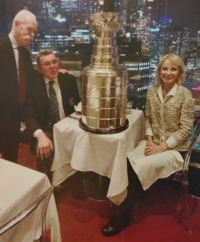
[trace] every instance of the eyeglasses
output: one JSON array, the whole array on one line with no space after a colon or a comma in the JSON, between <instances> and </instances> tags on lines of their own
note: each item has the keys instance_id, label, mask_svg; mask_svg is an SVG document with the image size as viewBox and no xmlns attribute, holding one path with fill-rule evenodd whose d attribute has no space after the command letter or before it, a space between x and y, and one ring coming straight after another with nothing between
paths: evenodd
<instances>
[{"instance_id":1,"label":"eyeglasses","mask_svg":"<svg viewBox=\"0 0 200 242\"><path fill-rule=\"evenodd\" d=\"M49 67L52 65L58 65L59 61L58 59L54 59L54 60L50 62L46 62L42 64L39 65L41 65L48 68Z\"/></svg>"}]
</instances>

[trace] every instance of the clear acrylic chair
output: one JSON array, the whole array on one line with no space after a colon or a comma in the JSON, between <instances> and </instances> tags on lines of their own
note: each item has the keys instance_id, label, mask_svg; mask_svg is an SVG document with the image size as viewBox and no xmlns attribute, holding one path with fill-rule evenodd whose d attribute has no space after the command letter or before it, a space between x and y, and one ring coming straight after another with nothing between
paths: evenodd
<instances>
[{"instance_id":1,"label":"clear acrylic chair","mask_svg":"<svg viewBox=\"0 0 200 242\"><path fill-rule=\"evenodd\" d=\"M184 158L183 169L177 172L176 172L170 176L170 179L177 181L182 185L182 189L181 194L182 195L181 200L183 203L182 207L183 211L179 211L179 217L181 213L181 216L186 218L187 226L187 231L191 234L193 233L192 232L190 220L191 215L193 214L197 205L197 201L191 197L197 195L197 191L196 185L198 185L193 183L198 180L199 184L198 188L199 188L198 194L200 199L200 177L196 177L195 181L190 178L195 178L195 176L196 175L191 172L193 171L193 167L199 168L198 170L200 176L200 169L200 165L198 165L198 161L200 164L200 156L196 159L195 158L194 152L198 152L200 155L200 150L196 150L197 145L200 140L200 117L195 121L193 131L190 140L190 144ZM194 185L195 187L195 192L191 190L194 190Z\"/></svg>"},{"instance_id":2,"label":"clear acrylic chair","mask_svg":"<svg viewBox=\"0 0 200 242\"><path fill-rule=\"evenodd\" d=\"M191 215L193 214L197 205L197 202L192 197L190 186L191 186L190 176L194 176L190 174L190 166L193 162L194 157L193 152L195 148L195 147L200 139L200 117L195 121L192 134L190 139L190 143L189 147L184 156L184 160L182 169L176 172L169 176L170 177L160 179L161 183L163 181L176 181L181 185L177 187L181 195L179 201L180 199L179 204L180 203L178 207L180 207L176 215L175 214L176 217L179 221L184 219L187 222L184 226L188 233L192 234L192 232L190 220ZM200 164L199 165L199 190L200 188ZM198 161L199 159L199 164L200 162L200 157L199 155ZM200 190L199 192L199 198L200 196ZM199 149L199 153L200 155L200 150ZM188 170L188 166L189 168L189 173ZM183 220L182 223L183 225Z\"/></svg>"},{"instance_id":3,"label":"clear acrylic chair","mask_svg":"<svg viewBox=\"0 0 200 242\"><path fill-rule=\"evenodd\" d=\"M188 221L190 228L188 232L192 234L192 230L190 224L190 216L195 212L197 205L197 200L196 198L200 199L200 116L195 122L192 136L190 145L185 157L184 162L183 171L183 175L182 184L185 192L185 196L186 212Z\"/></svg>"},{"instance_id":4,"label":"clear acrylic chair","mask_svg":"<svg viewBox=\"0 0 200 242\"><path fill-rule=\"evenodd\" d=\"M0 227L0 237L4 239L2 241L30 242L34 242L38 241L43 242L47 242L46 216L48 205L52 194L54 190L54 186L52 186L44 193L30 205L10 220Z\"/></svg>"},{"instance_id":5,"label":"clear acrylic chair","mask_svg":"<svg viewBox=\"0 0 200 242\"><path fill-rule=\"evenodd\" d=\"M195 147L197 146L200 140L200 115L199 118L195 121L193 131L191 138L190 145L187 152L185 156L183 167L183 185L188 185L188 167L192 166L198 168L200 168L200 166L198 166L198 161L197 163L191 160L191 157L192 153L195 149L196 148L196 151L200 153L200 144L199 147ZM194 156L192 156L192 159L194 159ZM200 157L198 157L199 158L200 160ZM200 190L199 192L200 195ZM200 187L198 188L200 189Z\"/></svg>"},{"instance_id":6,"label":"clear acrylic chair","mask_svg":"<svg viewBox=\"0 0 200 242\"><path fill-rule=\"evenodd\" d=\"M184 158L183 169L172 174L169 178L173 180L175 180L183 184L184 185L188 185L188 168L191 158L192 151L194 150L199 140L200 128L200 116L199 116L194 123L193 130L192 134L190 138L190 144L187 151L186 152ZM200 147L199 148L200 150Z\"/></svg>"}]
</instances>

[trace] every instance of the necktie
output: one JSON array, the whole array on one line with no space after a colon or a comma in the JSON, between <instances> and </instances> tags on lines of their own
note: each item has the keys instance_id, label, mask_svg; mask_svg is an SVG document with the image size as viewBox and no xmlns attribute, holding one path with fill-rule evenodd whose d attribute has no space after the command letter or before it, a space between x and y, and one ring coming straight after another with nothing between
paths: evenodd
<instances>
[{"instance_id":1,"label":"necktie","mask_svg":"<svg viewBox=\"0 0 200 242\"><path fill-rule=\"evenodd\" d=\"M18 63L18 81L19 93L18 100L20 104L23 104L25 100L26 96L25 79L25 70L24 65L23 52L22 47L18 46L20 47L17 47L19 56Z\"/></svg>"},{"instance_id":2,"label":"necktie","mask_svg":"<svg viewBox=\"0 0 200 242\"><path fill-rule=\"evenodd\" d=\"M58 101L56 95L55 89L53 87L54 81L49 81L49 96L50 108L50 112L51 124L53 125L59 121L60 119L59 111L58 106Z\"/></svg>"}]
</instances>

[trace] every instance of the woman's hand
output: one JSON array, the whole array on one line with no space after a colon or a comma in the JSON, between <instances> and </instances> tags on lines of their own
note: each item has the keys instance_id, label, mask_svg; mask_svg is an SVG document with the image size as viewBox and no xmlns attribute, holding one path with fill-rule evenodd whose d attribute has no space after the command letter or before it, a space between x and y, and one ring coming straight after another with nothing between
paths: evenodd
<instances>
[{"instance_id":1,"label":"woman's hand","mask_svg":"<svg viewBox=\"0 0 200 242\"><path fill-rule=\"evenodd\" d=\"M147 142L146 145L144 152L145 155L147 156L163 152L167 150L168 148L166 144L167 143L162 143L159 145L156 144L152 142Z\"/></svg>"}]
</instances>

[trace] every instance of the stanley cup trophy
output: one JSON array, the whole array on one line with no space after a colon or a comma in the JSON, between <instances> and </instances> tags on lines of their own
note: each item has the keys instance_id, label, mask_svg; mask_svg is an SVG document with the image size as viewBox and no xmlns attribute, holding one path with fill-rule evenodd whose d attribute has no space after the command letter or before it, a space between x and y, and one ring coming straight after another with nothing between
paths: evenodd
<instances>
[{"instance_id":1,"label":"stanley cup trophy","mask_svg":"<svg viewBox=\"0 0 200 242\"><path fill-rule=\"evenodd\" d=\"M93 49L93 54L91 57L91 64L82 70L82 118L78 121L81 128L87 131L99 134L108 134L121 132L128 127L128 121L126 118L126 106L127 94L128 74L127 70L122 67L118 64L119 60L118 52L118 48L116 44L116 40L113 36L113 32L114 32L120 29L120 25L118 21L118 17L117 13L111 12L106 12L102 13L90 14L90 27L98 34Z\"/></svg>"}]
</instances>

